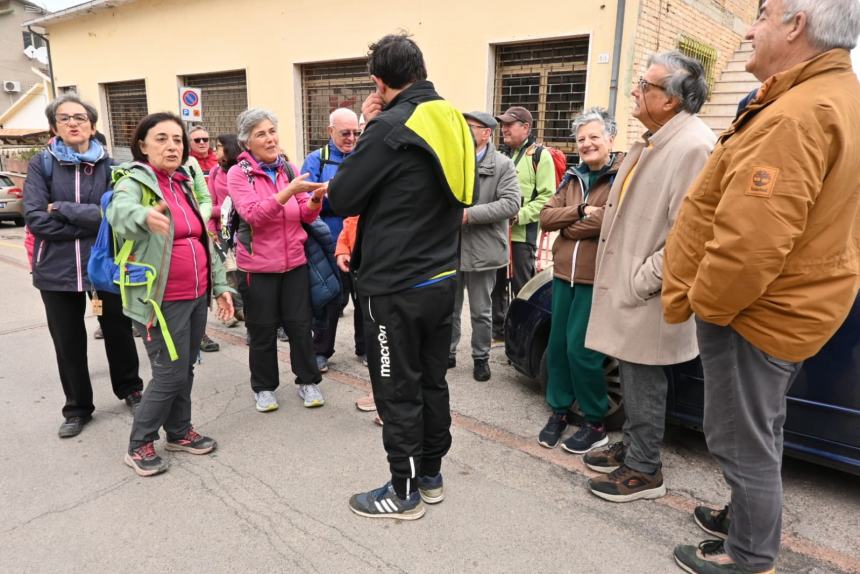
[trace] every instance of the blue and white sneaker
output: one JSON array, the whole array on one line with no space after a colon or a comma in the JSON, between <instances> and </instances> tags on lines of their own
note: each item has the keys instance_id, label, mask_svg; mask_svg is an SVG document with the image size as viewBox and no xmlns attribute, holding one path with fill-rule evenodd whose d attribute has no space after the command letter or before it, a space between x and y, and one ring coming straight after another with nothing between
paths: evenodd
<instances>
[{"instance_id":1,"label":"blue and white sneaker","mask_svg":"<svg viewBox=\"0 0 860 574\"><path fill-rule=\"evenodd\" d=\"M442 502L444 498L443 479L441 473L431 477L421 476L417 477L418 490L422 500L428 504L436 504Z\"/></svg>"},{"instance_id":2,"label":"blue and white sneaker","mask_svg":"<svg viewBox=\"0 0 860 574\"><path fill-rule=\"evenodd\" d=\"M388 482L380 488L366 492L354 495L350 498L349 506L352 511L361 516L373 518L387 518L401 520L417 520L425 515L425 506L418 491L411 493L407 499L399 499L391 483Z\"/></svg>"}]
</instances>

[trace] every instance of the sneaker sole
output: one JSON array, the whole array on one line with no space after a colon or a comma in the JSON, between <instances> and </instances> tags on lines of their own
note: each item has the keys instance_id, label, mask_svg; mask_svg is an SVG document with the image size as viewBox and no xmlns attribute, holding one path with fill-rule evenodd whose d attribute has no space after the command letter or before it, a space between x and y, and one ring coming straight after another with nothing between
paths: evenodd
<instances>
[{"instance_id":1,"label":"sneaker sole","mask_svg":"<svg viewBox=\"0 0 860 574\"><path fill-rule=\"evenodd\" d=\"M269 406L261 407L258 405L256 406L256 410L263 413L268 412L272 412L278 410L279 406L278 404L274 404Z\"/></svg>"},{"instance_id":2,"label":"sneaker sole","mask_svg":"<svg viewBox=\"0 0 860 574\"><path fill-rule=\"evenodd\" d=\"M166 465L158 469L150 470L141 469L141 468L137 466L131 456L127 452L124 458L125 463L134 470L137 475L143 477L147 477L159 474L164 472L168 469Z\"/></svg>"},{"instance_id":3,"label":"sneaker sole","mask_svg":"<svg viewBox=\"0 0 860 574\"><path fill-rule=\"evenodd\" d=\"M438 495L433 496L428 492L426 493L419 488L419 493L424 503L431 504L437 504L442 502L445 498L444 493L440 491Z\"/></svg>"},{"instance_id":4,"label":"sneaker sole","mask_svg":"<svg viewBox=\"0 0 860 574\"><path fill-rule=\"evenodd\" d=\"M542 441L538 439L538 444L545 448L549 449L553 449L557 447L560 443L560 439L554 444L550 444L546 442Z\"/></svg>"},{"instance_id":5,"label":"sneaker sole","mask_svg":"<svg viewBox=\"0 0 860 574\"><path fill-rule=\"evenodd\" d=\"M727 540L727 534L725 533L709 529L699 520L698 516L694 514L693 516L696 523L701 529L707 533L712 535L723 540Z\"/></svg>"},{"instance_id":6,"label":"sneaker sole","mask_svg":"<svg viewBox=\"0 0 860 574\"><path fill-rule=\"evenodd\" d=\"M682 560L677 557L679 556L673 556L677 565L683 570L691 574L698 574L695 570L691 569L691 567L685 564Z\"/></svg>"},{"instance_id":7,"label":"sneaker sole","mask_svg":"<svg viewBox=\"0 0 860 574\"><path fill-rule=\"evenodd\" d=\"M369 513L353 508L350 504L349 508L357 515L369 518L376 518L402 520L416 520L422 518L425 514L426 510L423 505L404 513L398 513L376 514Z\"/></svg>"},{"instance_id":8,"label":"sneaker sole","mask_svg":"<svg viewBox=\"0 0 860 574\"><path fill-rule=\"evenodd\" d=\"M190 447L168 442L166 442L165 449L169 451L180 452L184 452L196 455L202 455L207 454L215 450L217 446L217 442L211 446L206 448L196 448Z\"/></svg>"},{"instance_id":9,"label":"sneaker sole","mask_svg":"<svg viewBox=\"0 0 860 574\"><path fill-rule=\"evenodd\" d=\"M654 489L649 489L626 495L615 495L601 492L589 488L590 492L596 496L605 500L618 503L629 502L642 499L648 500L664 497L667 491L664 483L663 485Z\"/></svg>"},{"instance_id":10,"label":"sneaker sole","mask_svg":"<svg viewBox=\"0 0 860 574\"><path fill-rule=\"evenodd\" d=\"M586 462L586 466L590 469L596 472L604 474L608 474L612 472L620 467L620 465L610 466L602 466L590 464Z\"/></svg>"},{"instance_id":11,"label":"sneaker sole","mask_svg":"<svg viewBox=\"0 0 860 574\"><path fill-rule=\"evenodd\" d=\"M304 401L303 406L306 408L318 408L324 406L325 402L324 400L317 400L319 401L314 401L309 403Z\"/></svg>"},{"instance_id":12,"label":"sneaker sole","mask_svg":"<svg viewBox=\"0 0 860 574\"><path fill-rule=\"evenodd\" d=\"M608 435L602 439L594 443L586 449L582 450L578 450L569 448L562 442L562 448L566 451L573 454L584 454L592 450L592 449L607 445L609 441Z\"/></svg>"}]
</instances>

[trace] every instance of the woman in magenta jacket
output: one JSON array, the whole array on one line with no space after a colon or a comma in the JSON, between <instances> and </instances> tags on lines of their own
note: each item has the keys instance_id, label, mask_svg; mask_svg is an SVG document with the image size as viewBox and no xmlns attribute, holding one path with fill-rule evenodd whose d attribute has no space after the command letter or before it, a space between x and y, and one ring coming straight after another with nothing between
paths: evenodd
<instances>
[{"instance_id":1,"label":"woman in magenta jacket","mask_svg":"<svg viewBox=\"0 0 860 574\"><path fill-rule=\"evenodd\" d=\"M245 151L239 156L239 162L229 170L227 179L230 196L241 220L236 239L237 267L244 275L243 298L245 302L246 327L249 335L249 364L257 411L266 412L278 409L275 391L279 385L276 332L278 326L283 324L289 338L291 366L305 407L319 407L325 403L318 386L321 376L316 364L311 337L311 310L308 271L304 245L307 236L301 223L310 223L318 216L326 185L304 181L308 174L298 175L296 167L287 161L280 149L276 117L266 110L250 108L238 116L238 141Z\"/></svg>"}]
</instances>

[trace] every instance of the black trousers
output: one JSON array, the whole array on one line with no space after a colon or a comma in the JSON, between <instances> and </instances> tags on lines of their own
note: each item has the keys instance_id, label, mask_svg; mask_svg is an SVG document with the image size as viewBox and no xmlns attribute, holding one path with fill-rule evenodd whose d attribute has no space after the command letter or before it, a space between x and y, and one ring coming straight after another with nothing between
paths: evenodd
<instances>
[{"instance_id":1,"label":"black trousers","mask_svg":"<svg viewBox=\"0 0 860 574\"><path fill-rule=\"evenodd\" d=\"M337 325L342 311L352 298L354 309L353 319L354 329L355 355L365 355L363 329L363 318L360 305L357 298L351 274L340 270L341 290L342 296L336 299L327 305L324 317L314 319L313 332L313 338L315 354L329 358L334 354L337 329Z\"/></svg>"},{"instance_id":2,"label":"black trousers","mask_svg":"<svg viewBox=\"0 0 860 574\"><path fill-rule=\"evenodd\" d=\"M312 317L307 266L303 265L284 273L245 273L244 282L245 323L250 340L249 349L249 363L251 374L251 385L254 392L273 391L279 386L279 376L276 333L279 326L283 326L289 338L291 368L296 377L295 384L315 384L321 382L321 375L316 365L311 332Z\"/></svg>"},{"instance_id":3,"label":"black trousers","mask_svg":"<svg viewBox=\"0 0 860 574\"><path fill-rule=\"evenodd\" d=\"M54 345L60 378L66 399L62 412L64 417L89 416L94 410L92 385L88 368L87 351L88 338L84 321L88 294L78 292L41 291L49 329ZM99 291L98 296L103 303L103 314L97 318L102 329L112 388L116 397L122 400L133 392L143 390L143 382L139 375L139 361L129 319L123 314L120 295Z\"/></svg>"},{"instance_id":4,"label":"black trousers","mask_svg":"<svg viewBox=\"0 0 860 574\"><path fill-rule=\"evenodd\" d=\"M526 242L511 242L511 253L512 277L509 281L507 267L500 268L497 272L496 283L492 293L493 338L504 339L504 324L509 302L507 290L510 281L512 296L516 296L523 287L535 275L536 246Z\"/></svg>"},{"instance_id":5,"label":"black trousers","mask_svg":"<svg viewBox=\"0 0 860 574\"><path fill-rule=\"evenodd\" d=\"M382 433L393 482L399 494L416 490L415 477L422 475L434 475L439 472L441 461L451 446L449 394L446 378L448 350L450 344L456 281L446 280L427 287L407 290L392 294L360 298L364 314L369 368L375 402L380 416L385 422Z\"/></svg>"}]
</instances>

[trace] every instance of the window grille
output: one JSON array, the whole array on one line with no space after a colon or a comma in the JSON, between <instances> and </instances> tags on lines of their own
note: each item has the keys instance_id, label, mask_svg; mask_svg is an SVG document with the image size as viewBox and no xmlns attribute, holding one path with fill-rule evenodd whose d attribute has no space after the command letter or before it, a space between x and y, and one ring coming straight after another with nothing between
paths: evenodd
<instances>
[{"instance_id":1,"label":"window grille","mask_svg":"<svg viewBox=\"0 0 860 574\"><path fill-rule=\"evenodd\" d=\"M145 83L144 79L132 81L111 83L104 84L105 95L107 103L108 120L110 131L113 157L119 161L126 161L131 159L131 142L134 130L138 123L148 112Z\"/></svg>"},{"instance_id":2,"label":"window grille","mask_svg":"<svg viewBox=\"0 0 860 574\"><path fill-rule=\"evenodd\" d=\"M323 146L329 140L327 131L330 113L340 107L352 109L357 114L361 114L361 105L369 93L376 89L369 76L366 57L361 59L302 65L302 94L303 142L305 155ZM297 158L297 163L301 163L301 158Z\"/></svg>"},{"instance_id":3,"label":"window grille","mask_svg":"<svg viewBox=\"0 0 860 574\"><path fill-rule=\"evenodd\" d=\"M201 93L203 120L201 124L206 128L210 136L210 147L215 147L214 139L223 134L237 134L237 116L248 107L246 75L244 70L235 71L185 76L181 80L183 86L201 89Z\"/></svg>"},{"instance_id":4,"label":"window grille","mask_svg":"<svg viewBox=\"0 0 860 574\"><path fill-rule=\"evenodd\" d=\"M511 106L522 106L529 110L535 120L531 130L538 142L557 148L564 152L570 161L575 158L575 139L571 133L572 119L583 110L585 97L589 44L588 36L564 39L496 46L496 55L494 113L498 115Z\"/></svg>"},{"instance_id":5,"label":"window grille","mask_svg":"<svg viewBox=\"0 0 860 574\"><path fill-rule=\"evenodd\" d=\"M709 97L714 83L717 58L717 49L686 35L681 35L678 41L677 47L680 52L699 61L704 68L705 76L708 86Z\"/></svg>"}]
</instances>

